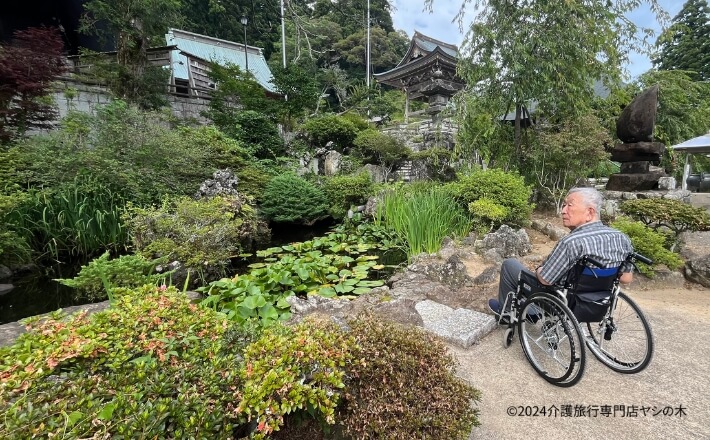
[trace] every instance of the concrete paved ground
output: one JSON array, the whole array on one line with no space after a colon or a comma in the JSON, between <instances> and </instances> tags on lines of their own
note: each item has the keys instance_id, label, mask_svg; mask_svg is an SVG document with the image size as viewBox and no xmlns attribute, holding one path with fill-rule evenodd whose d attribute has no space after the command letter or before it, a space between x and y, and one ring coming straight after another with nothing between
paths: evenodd
<instances>
[{"instance_id":1,"label":"concrete paved ground","mask_svg":"<svg viewBox=\"0 0 710 440\"><path fill-rule=\"evenodd\" d=\"M568 439L710 439L710 335L707 328L710 323L710 291L697 288L688 291L680 286L673 289L630 292L650 320L656 343L654 358L647 369L635 375L625 375L613 372L602 364L587 350L586 370L581 381L571 388L560 388L549 384L539 377L526 360L516 335L513 345L505 350L502 345L502 329L498 328L469 349L450 347L460 363L459 374L481 390L483 395L480 405L482 426L474 429L469 439ZM582 406L597 410L596 416L562 417L561 413L544 416L509 416L507 412L535 411L524 407L556 407L561 411L562 405L571 405L572 416ZM633 404L637 409L637 417L621 417L621 404L633 414ZM610 406L611 416L603 416L604 406ZM676 415L682 406L685 416ZM643 407L651 408L643 416ZM662 415L669 412L671 407L674 415Z\"/></svg>"}]
</instances>

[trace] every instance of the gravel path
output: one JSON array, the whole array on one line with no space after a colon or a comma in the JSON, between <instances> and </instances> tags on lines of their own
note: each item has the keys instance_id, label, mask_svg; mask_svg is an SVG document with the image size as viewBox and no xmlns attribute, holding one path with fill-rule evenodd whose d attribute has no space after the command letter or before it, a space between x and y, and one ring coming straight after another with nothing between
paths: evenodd
<instances>
[{"instance_id":1,"label":"gravel path","mask_svg":"<svg viewBox=\"0 0 710 440\"><path fill-rule=\"evenodd\" d=\"M647 369L635 375L626 375L615 373L596 360L588 350L584 378L572 388L560 388L549 384L539 377L526 360L516 336L513 345L505 350L502 345L502 329L497 329L469 349L450 347L460 363L459 374L483 392L483 397L479 405L482 425L472 431L471 439L616 439L710 439L710 338L707 330L710 323L710 292L697 286L690 289L679 288L629 291L630 295L635 299L650 320L654 334L656 346L653 360ZM530 413L546 408L547 416L509 416L508 411ZM588 411L584 417L578 413L583 406ZM563 408L572 412L562 416Z\"/></svg>"}]
</instances>

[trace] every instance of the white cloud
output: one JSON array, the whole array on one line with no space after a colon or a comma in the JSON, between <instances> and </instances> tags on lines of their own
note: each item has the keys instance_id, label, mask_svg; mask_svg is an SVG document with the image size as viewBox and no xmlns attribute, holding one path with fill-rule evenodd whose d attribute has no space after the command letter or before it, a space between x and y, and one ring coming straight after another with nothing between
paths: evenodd
<instances>
[{"instance_id":1,"label":"white cloud","mask_svg":"<svg viewBox=\"0 0 710 440\"><path fill-rule=\"evenodd\" d=\"M451 23L458 12L463 0L433 0L433 13L424 10L424 0L394 0L393 24L396 29L402 29L411 37L415 30L442 41L460 46L466 31L474 15L473 7L469 4L466 10L464 31L460 32L458 23ZM630 13L628 17L640 26L653 28L658 36L661 27L656 21L647 5L643 5ZM629 58L628 71L633 79L651 68L651 64L647 55L636 53L632 53ZM662 7L673 17L680 11L683 3L679 0L658 0ZM650 42L655 43L655 36Z\"/></svg>"}]
</instances>

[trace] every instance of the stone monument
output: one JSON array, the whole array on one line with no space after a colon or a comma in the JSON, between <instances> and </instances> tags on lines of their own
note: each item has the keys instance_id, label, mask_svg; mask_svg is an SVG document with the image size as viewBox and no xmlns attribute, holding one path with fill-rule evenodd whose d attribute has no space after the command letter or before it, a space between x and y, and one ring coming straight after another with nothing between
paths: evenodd
<instances>
[{"instance_id":1,"label":"stone monument","mask_svg":"<svg viewBox=\"0 0 710 440\"><path fill-rule=\"evenodd\" d=\"M665 151L665 144L653 141L653 132L655 124L657 102L658 98L658 86L656 85L640 93L624 110L617 121L617 136L622 142L615 145L611 151L611 160L622 163L620 173L611 175L606 186L606 190L619 191L641 191L657 189L659 179L666 176L665 172L658 166Z\"/></svg>"}]
</instances>

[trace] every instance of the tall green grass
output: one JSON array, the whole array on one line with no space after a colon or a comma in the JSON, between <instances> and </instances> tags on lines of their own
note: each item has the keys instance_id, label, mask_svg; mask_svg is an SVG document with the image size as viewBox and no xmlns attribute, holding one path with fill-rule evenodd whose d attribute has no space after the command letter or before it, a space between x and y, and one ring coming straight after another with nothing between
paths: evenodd
<instances>
[{"instance_id":1,"label":"tall green grass","mask_svg":"<svg viewBox=\"0 0 710 440\"><path fill-rule=\"evenodd\" d=\"M26 240L38 255L38 260L49 258L62 262L69 260L87 261L107 250L115 252L125 248L128 242L128 235L120 220L125 205L122 199L101 183L84 179L76 179L73 184L54 190L35 191L29 199L9 213L8 220L16 231Z\"/></svg>"},{"instance_id":2,"label":"tall green grass","mask_svg":"<svg viewBox=\"0 0 710 440\"><path fill-rule=\"evenodd\" d=\"M382 202L378 206L375 222L384 225L405 239L408 258L423 252L434 253L440 249L443 237L462 237L468 234L471 228L471 222L466 212L440 187L431 187L416 191L409 191L401 187L385 193Z\"/></svg>"}]
</instances>

